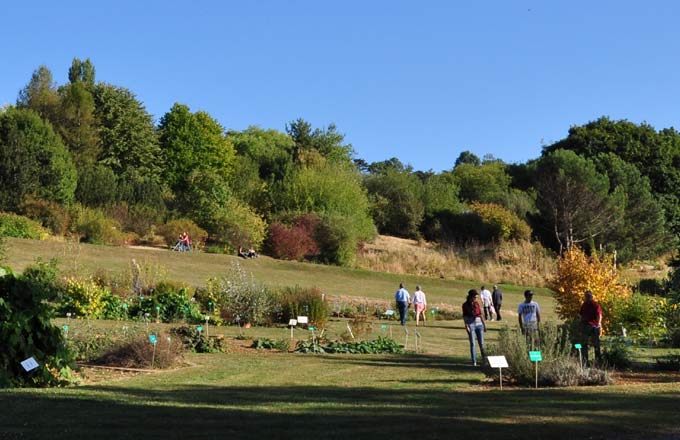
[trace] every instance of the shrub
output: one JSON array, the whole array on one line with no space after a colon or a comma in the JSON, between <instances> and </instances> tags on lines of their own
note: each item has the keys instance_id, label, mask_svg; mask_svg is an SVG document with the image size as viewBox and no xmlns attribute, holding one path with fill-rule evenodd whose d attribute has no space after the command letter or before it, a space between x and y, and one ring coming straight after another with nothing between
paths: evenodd
<instances>
[{"instance_id":1,"label":"shrub","mask_svg":"<svg viewBox=\"0 0 680 440\"><path fill-rule=\"evenodd\" d=\"M196 225L192 220L186 219L175 219L177 220L172 220L157 228L157 233L162 236L166 244L172 247L177 243L178 238L181 233L186 232L192 240L192 244L195 249L200 249L205 242L209 234L203 229Z\"/></svg>"},{"instance_id":2,"label":"shrub","mask_svg":"<svg viewBox=\"0 0 680 440\"><path fill-rule=\"evenodd\" d=\"M234 251L240 246L260 249L266 236L267 228L267 224L262 217L253 211L250 207L232 197L226 205L209 219L209 224L204 225L209 231L212 239L229 247Z\"/></svg>"},{"instance_id":3,"label":"shrub","mask_svg":"<svg viewBox=\"0 0 680 440\"><path fill-rule=\"evenodd\" d=\"M116 345L98 358L93 360L95 364L132 368L169 368L175 365L181 360L183 352L183 347L180 341L163 334L154 335L157 341L154 349L154 345L150 341L149 335L146 334L138 336L131 340Z\"/></svg>"},{"instance_id":4,"label":"shrub","mask_svg":"<svg viewBox=\"0 0 680 440\"><path fill-rule=\"evenodd\" d=\"M288 287L281 291L280 298L283 322L288 322L289 319L294 319L298 316L308 316L310 324L319 327L324 327L330 314L330 309L321 292L319 288L301 288L299 285L292 288Z\"/></svg>"},{"instance_id":5,"label":"shrub","mask_svg":"<svg viewBox=\"0 0 680 440\"><path fill-rule=\"evenodd\" d=\"M49 236L49 232L37 222L26 217L11 213L0 212L0 236L7 237L43 240Z\"/></svg>"},{"instance_id":6,"label":"shrub","mask_svg":"<svg viewBox=\"0 0 680 440\"><path fill-rule=\"evenodd\" d=\"M61 205L55 202L31 197L26 197L19 208L21 213L33 220L40 222L42 226L48 229L55 235L64 235L68 230L71 220L68 210Z\"/></svg>"},{"instance_id":7,"label":"shrub","mask_svg":"<svg viewBox=\"0 0 680 440\"><path fill-rule=\"evenodd\" d=\"M29 286L30 290L35 294L49 301L55 300L59 295L58 278L57 280L58 273L57 260L53 258L46 262L39 257L34 264L25 268L22 276Z\"/></svg>"},{"instance_id":8,"label":"shrub","mask_svg":"<svg viewBox=\"0 0 680 440\"><path fill-rule=\"evenodd\" d=\"M95 244L118 245L126 244L133 236L125 234L121 231L121 225L115 220L106 216L101 210L94 209L80 206L76 208L73 213L74 218L71 227L72 231L80 236L81 241Z\"/></svg>"},{"instance_id":9,"label":"shrub","mask_svg":"<svg viewBox=\"0 0 680 440\"><path fill-rule=\"evenodd\" d=\"M270 255L275 258L301 261L306 257L313 257L318 255L320 249L314 238L317 226L321 220L316 214L310 213L299 216L293 220L291 225L289 226L279 222L275 222L270 225L267 243L267 250Z\"/></svg>"},{"instance_id":10,"label":"shrub","mask_svg":"<svg viewBox=\"0 0 680 440\"><path fill-rule=\"evenodd\" d=\"M664 283L662 280L650 278L645 278L639 280L637 287L639 292L642 294L658 295L663 296L665 293Z\"/></svg>"},{"instance_id":11,"label":"shrub","mask_svg":"<svg viewBox=\"0 0 680 440\"><path fill-rule=\"evenodd\" d=\"M614 319L612 322L612 327L617 330L623 327L627 329L628 335L637 342L647 341L650 339L659 339L665 335L666 331L666 323L665 316L666 300L662 298L643 295L635 293L627 297L620 299L613 304Z\"/></svg>"},{"instance_id":12,"label":"shrub","mask_svg":"<svg viewBox=\"0 0 680 440\"><path fill-rule=\"evenodd\" d=\"M153 208L145 205L130 205L126 202L120 202L105 209L105 211L109 216L120 224L124 230L132 232L140 237L148 237L152 231L152 227L161 220L159 212Z\"/></svg>"},{"instance_id":13,"label":"shrub","mask_svg":"<svg viewBox=\"0 0 680 440\"><path fill-rule=\"evenodd\" d=\"M592 291L595 300L599 302L603 310L603 326L605 331L609 331L612 323L617 321L615 304L631 295L629 288L618 281L619 273L614 267L611 258L601 258L596 254L588 258L580 248L574 247L564 253L558 260L556 274L549 282L549 286L555 293L555 298L557 302L556 313L561 319L568 321L578 316L583 299L583 295L586 290Z\"/></svg>"},{"instance_id":14,"label":"shrub","mask_svg":"<svg viewBox=\"0 0 680 440\"><path fill-rule=\"evenodd\" d=\"M39 292L32 289L30 284L22 277L17 277L7 270L0 278L0 317L0 341L3 341L3 347L0 351L0 387L50 386L63 385L74 382L73 370L77 368L74 360L65 343L62 331L50 323L52 311ZM38 363L38 368L27 375L19 363L32 356Z\"/></svg>"},{"instance_id":15,"label":"shrub","mask_svg":"<svg viewBox=\"0 0 680 440\"><path fill-rule=\"evenodd\" d=\"M569 339L569 332L564 328L549 322L543 324L541 328L538 346L531 347L525 336L515 329L504 327L500 330L499 338L496 344L489 344L486 351L488 355L505 355L509 366L503 372L507 379L518 384L533 385L535 381L535 372L533 363L529 360L528 351L533 350L541 350L543 361L539 367L539 383L546 386L563 386L601 384L609 382L608 374L592 369L581 369L571 350L571 343ZM488 367L484 372L490 377L497 377L498 372ZM592 382L598 378L605 382Z\"/></svg>"},{"instance_id":16,"label":"shrub","mask_svg":"<svg viewBox=\"0 0 680 440\"><path fill-rule=\"evenodd\" d=\"M497 204L491 203L482 203L476 202L471 205L471 210L478 215L491 232L493 241L516 240L529 240L531 235L531 229L527 223L519 218L516 214Z\"/></svg>"},{"instance_id":17,"label":"shrub","mask_svg":"<svg viewBox=\"0 0 680 440\"><path fill-rule=\"evenodd\" d=\"M624 338L620 337L613 337L602 340L602 362L605 366L619 370L629 369L632 365L632 354L630 350L630 346Z\"/></svg>"},{"instance_id":18,"label":"shrub","mask_svg":"<svg viewBox=\"0 0 680 440\"><path fill-rule=\"evenodd\" d=\"M210 353L223 352L224 350L222 337L206 337L203 332L198 332L196 327L186 326L176 327L170 329L170 334L179 340L186 349L196 353Z\"/></svg>"},{"instance_id":19,"label":"shrub","mask_svg":"<svg viewBox=\"0 0 680 440\"><path fill-rule=\"evenodd\" d=\"M315 235L315 239L319 247L319 258L322 262L330 264L335 264L343 266L351 266L355 262L358 243L358 239L351 223L351 219L338 215L331 215L324 217L317 227Z\"/></svg>"},{"instance_id":20,"label":"shrub","mask_svg":"<svg viewBox=\"0 0 680 440\"><path fill-rule=\"evenodd\" d=\"M256 282L253 277L244 270L238 263L234 263L226 277L208 279L205 291L204 299L212 302L225 321L247 323L259 325L270 322L277 306L275 295L266 287Z\"/></svg>"},{"instance_id":21,"label":"shrub","mask_svg":"<svg viewBox=\"0 0 680 440\"><path fill-rule=\"evenodd\" d=\"M83 279L74 277L68 277L64 282L61 293L61 299L58 312L62 314L71 313L79 317L85 317L89 319L96 319L102 316L106 307L105 300L111 294L106 288L99 285L91 278L87 278Z\"/></svg>"}]
</instances>

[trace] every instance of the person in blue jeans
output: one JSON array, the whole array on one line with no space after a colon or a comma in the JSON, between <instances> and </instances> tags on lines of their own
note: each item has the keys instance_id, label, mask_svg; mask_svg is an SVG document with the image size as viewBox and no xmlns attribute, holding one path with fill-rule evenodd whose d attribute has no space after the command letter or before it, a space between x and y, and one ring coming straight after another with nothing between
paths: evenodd
<instances>
[{"instance_id":1,"label":"person in blue jeans","mask_svg":"<svg viewBox=\"0 0 680 440\"><path fill-rule=\"evenodd\" d=\"M477 300L479 293L474 289L470 289L466 299L462 306L463 316L466 330L468 334L470 346L470 350L473 366L477 365L476 349L475 339L478 341L483 363L485 357L484 344L484 332L486 332L486 326L482 314L481 308Z\"/></svg>"},{"instance_id":2,"label":"person in blue jeans","mask_svg":"<svg viewBox=\"0 0 680 440\"><path fill-rule=\"evenodd\" d=\"M407 317L407 311L410 304L410 295L408 291L404 287L403 283L400 283L399 289L395 294L396 305L399 312L402 326L405 326Z\"/></svg>"}]
</instances>

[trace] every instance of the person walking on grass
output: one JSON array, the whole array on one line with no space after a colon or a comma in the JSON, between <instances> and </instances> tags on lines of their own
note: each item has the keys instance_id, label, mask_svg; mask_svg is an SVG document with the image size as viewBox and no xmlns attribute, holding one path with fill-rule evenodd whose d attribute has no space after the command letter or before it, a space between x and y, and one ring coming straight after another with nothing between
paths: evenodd
<instances>
[{"instance_id":1,"label":"person walking on grass","mask_svg":"<svg viewBox=\"0 0 680 440\"><path fill-rule=\"evenodd\" d=\"M600 341L602 318L602 309L599 303L594 300L592 292L588 289L584 295L584 301L580 309L580 313L583 343L583 351L586 364L588 360L589 345L592 340L596 361L600 361L601 357L600 346Z\"/></svg>"},{"instance_id":2,"label":"person walking on grass","mask_svg":"<svg viewBox=\"0 0 680 440\"><path fill-rule=\"evenodd\" d=\"M503 299L503 295L501 290L499 289L497 285L493 285L492 299L493 305L495 312L497 321L502 320L501 315L501 308Z\"/></svg>"},{"instance_id":3,"label":"person walking on grass","mask_svg":"<svg viewBox=\"0 0 680 440\"><path fill-rule=\"evenodd\" d=\"M399 312L402 326L406 326L407 314L408 308L411 302L410 295L408 291L404 287L403 283L400 283L399 288L395 294L396 305Z\"/></svg>"},{"instance_id":4,"label":"person walking on grass","mask_svg":"<svg viewBox=\"0 0 680 440\"><path fill-rule=\"evenodd\" d=\"M519 304L518 309L518 319L521 332L526 336L528 344L530 341L532 348L538 340L538 331L540 320L540 309L538 304L533 299L533 292L529 290L524 291L525 301Z\"/></svg>"},{"instance_id":5,"label":"person walking on grass","mask_svg":"<svg viewBox=\"0 0 680 440\"><path fill-rule=\"evenodd\" d=\"M484 337L483 333L486 332L486 327L485 322L482 316L481 308L477 300L479 294L474 288L468 291L466 300L462 306L463 317L466 330L469 338L471 359L474 367L477 365L476 349L475 339L478 342L483 362L485 357L484 344Z\"/></svg>"},{"instance_id":6,"label":"person walking on grass","mask_svg":"<svg viewBox=\"0 0 680 440\"><path fill-rule=\"evenodd\" d=\"M493 304L491 292L483 286L481 286L480 296L484 310L484 320L488 320L493 318L492 314L493 312Z\"/></svg>"},{"instance_id":7,"label":"person walking on grass","mask_svg":"<svg viewBox=\"0 0 680 440\"><path fill-rule=\"evenodd\" d=\"M425 325L426 317L426 307L427 303L425 293L421 289L420 285L416 285L416 290L413 297L413 301L415 312L416 322L416 326L420 325L419 324L419 319L422 314L423 325Z\"/></svg>"}]
</instances>

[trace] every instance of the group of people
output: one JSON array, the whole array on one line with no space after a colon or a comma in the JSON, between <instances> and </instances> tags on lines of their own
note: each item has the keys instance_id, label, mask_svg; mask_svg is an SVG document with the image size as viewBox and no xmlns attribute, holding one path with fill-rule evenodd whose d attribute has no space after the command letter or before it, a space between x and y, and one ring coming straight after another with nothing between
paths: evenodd
<instances>
[{"instance_id":1,"label":"group of people","mask_svg":"<svg viewBox=\"0 0 680 440\"><path fill-rule=\"evenodd\" d=\"M180 234L177 242L173 249L174 250L182 252L192 252L191 239L186 231Z\"/></svg>"},{"instance_id":2,"label":"group of people","mask_svg":"<svg viewBox=\"0 0 680 440\"><path fill-rule=\"evenodd\" d=\"M420 325L420 319L422 316L423 325L425 325L426 319L426 310L427 302L425 294L417 284L412 300L410 294L403 284L404 283L400 283L399 288L395 294L396 306L399 313L402 327L406 325L408 309L412 303L414 306L416 321L416 326Z\"/></svg>"},{"instance_id":3,"label":"group of people","mask_svg":"<svg viewBox=\"0 0 680 440\"><path fill-rule=\"evenodd\" d=\"M602 319L602 308L593 298L592 292L588 290L584 294L584 300L580 309L579 315L581 322L581 335L583 352L586 363L588 362L589 345L592 343L596 359L599 361L601 357L600 342ZM480 294L473 288L468 293L467 299L462 306L465 325L469 338L471 357L473 365L477 365L475 341L479 345L482 358L486 357L484 349L484 332L486 332L486 303L482 295L482 303L485 310L484 317L480 306L476 299ZM533 294L532 290L525 290L524 295L525 300L518 305L518 322L521 332L527 339L527 343L534 349L539 340L539 325L541 321L540 308L537 302L533 300Z\"/></svg>"},{"instance_id":4,"label":"group of people","mask_svg":"<svg viewBox=\"0 0 680 440\"><path fill-rule=\"evenodd\" d=\"M258 256L257 252L251 247L246 251L242 248L244 247L239 247L238 252L238 256L242 258L257 258Z\"/></svg>"},{"instance_id":5,"label":"group of people","mask_svg":"<svg viewBox=\"0 0 680 440\"><path fill-rule=\"evenodd\" d=\"M486 320L501 320L501 310L503 295L498 286L494 284L492 294L482 285L481 294L475 289L469 289L466 300L462 305L463 318L469 341L471 358L473 365L477 365L477 344L483 360L486 356L484 346L484 334L487 330L486 325ZM580 310L582 345L585 361L588 362L588 349L592 342L597 361L601 359L600 342L602 319L602 307L594 300L592 291L588 290L584 294L584 300ZM532 290L525 290L524 295L524 301L520 303L517 310L519 327L522 333L532 347L538 343L539 331L539 325L541 321L540 308L537 302L533 300L533 294ZM425 326L426 315L425 311L427 303L425 295L420 286L416 286L416 290L411 301L411 296L401 282L395 295L396 305L399 313L402 326L406 325L406 320L409 307L413 302L416 314L416 326L418 326L421 316ZM481 303L477 300L481 296Z\"/></svg>"}]
</instances>

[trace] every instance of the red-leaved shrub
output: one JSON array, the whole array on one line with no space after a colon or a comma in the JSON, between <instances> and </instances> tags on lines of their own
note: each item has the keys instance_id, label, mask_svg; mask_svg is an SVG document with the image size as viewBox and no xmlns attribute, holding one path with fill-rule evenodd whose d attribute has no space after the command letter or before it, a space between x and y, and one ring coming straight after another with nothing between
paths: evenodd
<instances>
[{"instance_id":1,"label":"red-leaved shrub","mask_svg":"<svg viewBox=\"0 0 680 440\"><path fill-rule=\"evenodd\" d=\"M268 253L275 258L301 261L307 257L313 257L318 255L319 251L318 245L314 238L316 229L321 219L315 214L308 213L293 218L290 226L280 222L274 222L270 225L267 243Z\"/></svg>"}]
</instances>

